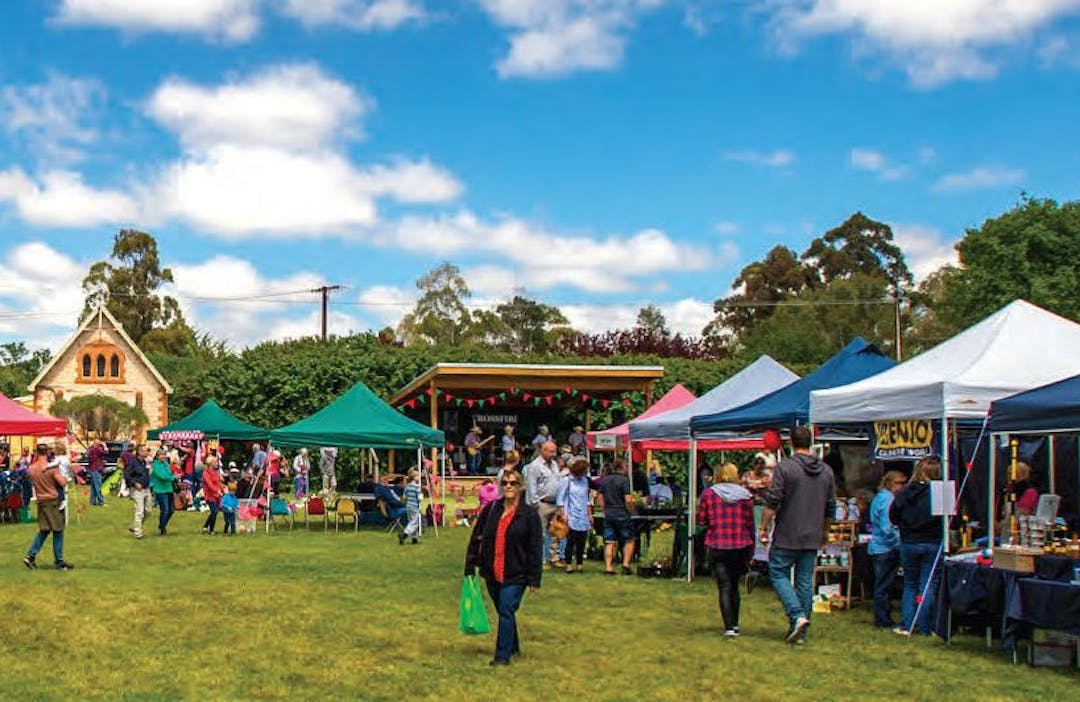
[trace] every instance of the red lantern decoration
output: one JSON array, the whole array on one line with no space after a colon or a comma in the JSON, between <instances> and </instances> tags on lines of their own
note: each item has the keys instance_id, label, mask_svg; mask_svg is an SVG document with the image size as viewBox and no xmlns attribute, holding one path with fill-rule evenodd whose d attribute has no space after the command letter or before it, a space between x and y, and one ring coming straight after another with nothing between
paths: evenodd
<instances>
[{"instance_id":1,"label":"red lantern decoration","mask_svg":"<svg viewBox=\"0 0 1080 702\"><path fill-rule=\"evenodd\" d=\"M774 452L780 450L782 443L780 432L774 429L769 429L763 433L763 443L766 450Z\"/></svg>"}]
</instances>

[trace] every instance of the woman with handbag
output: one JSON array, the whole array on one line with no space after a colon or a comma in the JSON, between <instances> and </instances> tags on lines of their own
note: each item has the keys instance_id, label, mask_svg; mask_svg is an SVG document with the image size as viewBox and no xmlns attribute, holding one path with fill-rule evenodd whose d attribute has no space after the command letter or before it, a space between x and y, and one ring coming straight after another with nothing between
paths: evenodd
<instances>
[{"instance_id":1,"label":"woman with handbag","mask_svg":"<svg viewBox=\"0 0 1080 702\"><path fill-rule=\"evenodd\" d=\"M506 469L499 482L503 492L503 499L493 502L482 510L475 525L468 545L465 566L465 576L472 576L477 570L485 580L488 592L498 612L498 626L495 653L490 665L496 666L509 664L511 657L520 653L519 638L516 623L516 614L527 588L533 592L539 589L542 572L542 554L543 538L538 511L522 499L523 479L517 470Z\"/></svg>"}]
</instances>

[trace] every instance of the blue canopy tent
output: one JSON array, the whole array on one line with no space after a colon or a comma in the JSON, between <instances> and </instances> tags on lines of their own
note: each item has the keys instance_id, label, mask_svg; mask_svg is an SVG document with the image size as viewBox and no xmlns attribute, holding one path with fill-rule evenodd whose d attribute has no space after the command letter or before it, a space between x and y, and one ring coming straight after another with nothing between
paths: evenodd
<instances>
[{"instance_id":1,"label":"blue canopy tent","mask_svg":"<svg viewBox=\"0 0 1080 702\"><path fill-rule=\"evenodd\" d=\"M711 434L768 427L787 428L809 422L810 391L844 385L869 377L894 366L896 362L883 354L873 345L860 337L856 338L807 376L758 399L736 408L722 412L692 417L690 421L691 432L696 439L709 438Z\"/></svg>"},{"instance_id":2,"label":"blue canopy tent","mask_svg":"<svg viewBox=\"0 0 1080 702\"><path fill-rule=\"evenodd\" d=\"M1042 485L1050 492L1062 497L1059 514L1070 515L1080 523L1080 437L1080 374L1030 390L993 401L990 406L987 427L994 446L1001 446L995 440L997 435L1037 434L1046 436L1046 440L1030 437L1020 444L1021 459L1031 463L1036 454L1043 454L1046 480ZM992 486L1003 483L1009 479L1002 469L992 469L989 500L997 498ZM1076 472L1070 471L1067 466L1073 464L1077 466ZM990 502L988 509L994 509L994 503ZM1031 456L1024 456L1026 447ZM1057 436L1062 434L1072 434L1077 436Z\"/></svg>"},{"instance_id":3,"label":"blue canopy tent","mask_svg":"<svg viewBox=\"0 0 1080 702\"><path fill-rule=\"evenodd\" d=\"M1080 433L1080 375L1029 390L991 402L988 428L990 432L1028 433Z\"/></svg>"}]
</instances>

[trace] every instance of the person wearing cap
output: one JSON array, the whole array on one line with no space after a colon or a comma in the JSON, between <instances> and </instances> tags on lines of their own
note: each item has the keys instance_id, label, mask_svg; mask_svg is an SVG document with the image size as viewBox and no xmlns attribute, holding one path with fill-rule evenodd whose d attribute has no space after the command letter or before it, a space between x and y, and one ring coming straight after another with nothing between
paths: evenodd
<instances>
[{"instance_id":1,"label":"person wearing cap","mask_svg":"<svg viewBox=\"0 0 1080 702\"><path fill-rule=\"evenodd\" d=\"M467 473L474 475L479 474L482 461L482 456L480 450L480 437L483 432L479 426L473 426L466 435L463 442L467 453Z\"/></svg>"},{"instance_id":2,"label":"person wearing cap","mask_svg":"<svg viewBox=\"0 0 1080 702\"><path fill-rule=\"evenodd\" d=\"M568 438L568 442L572 455L577 456L582 454L585 448L586 442L586 436L584 431L584 427L580 425L573 426L573 431Z\"/></svg>"},{"instance_id":3,"label":"person wearing cap","mask_svg":"<svg viewBox=\"0 0 1080 702\"><path fill-rule=\"evenodd\" d=\"M506 425L504 428L504 433L501 439L501 450L504 457L510 452L517 450L517 442L514 433L515 429L513 425Z\"/></svg>"}]
</instances>

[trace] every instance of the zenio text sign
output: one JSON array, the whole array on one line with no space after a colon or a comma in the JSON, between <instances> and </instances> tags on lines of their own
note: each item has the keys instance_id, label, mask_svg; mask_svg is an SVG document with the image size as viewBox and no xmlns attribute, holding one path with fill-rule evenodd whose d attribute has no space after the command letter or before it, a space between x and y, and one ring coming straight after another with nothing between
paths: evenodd
<instances>
[{"instance_id":1,"label":"zenio text sign","mask_svg":"<svg viewBox=\"0 0 1080 702\"><path fill-rule=\"evenodd\" d=\"M933 446L934 434L931 420L892 420L874 423L874 442L873 457L878 460L916 460L933 455Z\"/></svg>"}]
</instances>

